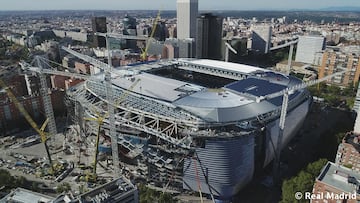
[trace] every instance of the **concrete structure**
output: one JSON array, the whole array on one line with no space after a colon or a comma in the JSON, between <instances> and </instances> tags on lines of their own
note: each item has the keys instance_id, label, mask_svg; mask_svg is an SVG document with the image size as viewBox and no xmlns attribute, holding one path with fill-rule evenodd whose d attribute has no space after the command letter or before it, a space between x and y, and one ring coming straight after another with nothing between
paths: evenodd
<instances>
[{"instance_id":1,"label":"concrete structure","mask_svg":"<svg viewBox=\"0 0 360 203\"><path fill-rule=\"evenodd\" d=\"M356 113L359 113L360 107L360 83L359 83L356 95L354 104L353 109ZM360 135L360 116L355 122L355 126L356 126L354 130L355 133L359 133Z\"/></svg>"},{"instance_id":2,"label":"concrete structure","mask_svg":"<svg viewBox=\"0 0 360 203\"><path fill-rule=\"evenodd\" d=\"M274 157L274 152L278 146L279 119L282 96L280 95L268 100L259 101L258 97L281 91L301 83L300 79L256 67L207 59L179 59L168 61L148 62L114 69L115 76L112 81L116 107L116 131L121 160L129 160L121 163L125 166L123 173L130 173L136 178L145 179L157 187L180 191L187 190L198 191L199 183L203 193L212 194L218 199L229 200L252 179L255 170L260 170L271 162ZM95 118L93 110L100 111L106 111L107 102L106 97L105 84L101 82L86 81L67 92L69 101L69 110L75 108L74 102L80 102L85 114ZM311 97L305 88L294 92L290 97L285 130L281 146L285 146L301 126L309 109ZM105 119L103 127L106 136L109 136L109 124ZM89 121L89 131L96 131L98 126ZM103 78L103 74L93 76L99 79ZM121 96L128 89L126 97Z\"/></svg>"},{"instance_id":3,"label":"concrete structure","mask_svg":"<svg viewBox=\"0 0 360 203\"><path fill-rule=\"evenodd\" d=\"M126 35L136 36L137 34L137 27L136 29L137 24L136 19L128 15L127 14L123 20L124 27L123 34ZM126 42L126 47L121 47L124 48L128 48L135 49L137 47L136 40L125 40Z\"/></svg>"},{"instance_id":4,"label":"concrete structure","mask_svg":"<svg viewBox=\"0 0 360 203\"><path fill-rule=\"evenodd\" d=\"M348 132L345 136L342 141L343 142L339 144L337 154L335 159L335 163L349 168L353 170L354 171L360 172L360 138L359 134L350 132Z\"/></svg>"},{"instance_id":5,"label":"concrete structure","mask_svg":"<svg viewBox=\"0 0 360 203\"><path fill-rule=\"evenodd\" d=\"M59 30L53 30L54 34L58 37L65 38L69 38L75 41L86 42L88 41L89 35L87 32L83 31L77 32L77 31Z\"/></svg>"},{"instance_id":6,"label":"concrete structure","mask_svg":"<svg viewBox=\"0 0 360 203\"><path fill-rule=\"evenodd\" d=\"M0 101L0 132L6 133L7 130L13 129L19 127L19 121L23 121L23 117L13 102L6 97ZM19 102L22 103L27 112L35 119L38 119L42 114L44 112L42 98L38 95L31 96L25 96L18 98ZM52 91L52 93L50 94L53 105L54 112L65 112L65 107L63 102L63 98L65 93L62 91Z\"/></svg>"},{"instance_id":7,"label":"concrete structure","mask_svg":"<svg viewBox=\"0 0 360 203\"><path fill-rule=\"evenodd\" d=\"M252 35L251 44L251 48L255 53L264 54L268 53L271 46L271 42L272 28L270 25L252 25L251 27Z\"/></svg>"},{"instance_id":8,"label":"concrete structure","mask_svg":"<svg viewBox=\"0 0 360 203\"><path fill-rule=\"evenodd\" d=\"M79 60L80 59L78 59L72 55L68 54L69 55L64 56L62 60L62 66L66 68L74 68L75 66L75 62Z\"/></svg>"},{"instance_id":9,"label":"concrete structure","mask_svg":"<svg viewBox=\"0 0 360 203\"><path fill-rule=\"evenodd\" d=\"M92 66L88 63L86 63L78 62L76 60L75 65L75 71L78 73L87 75L90 74L90 66Z\"/></svg>"},{"instance_id":10,"label":"concrete structure","mask_svg":"<svg viewBox=\"0 0 360 203\"><path fill-rule=\"evenodd\" d=\"M216 60L220 60L222 55L221 51L222 51L221 47L222 39L222 30L223 18L221 17L215 16L210 13L206 13L200 15L197 19L197 24L196 47L196 58L212 59Z\"/></svg>"},{"instance_id":11,"label":"concrete structure","mask_svg":"<svg viewBox=\"0 0 360 203\"><path fill-rule=\"evenodd\" d=\"M97 32L104 33L108 32L107 31L106 17L93 17L92 20L92 26L93 34ZM105 38L100 36L95 36L94 34L94 37L93 42L95 47L106 47L106 40Z\"/></svg>"},{"instance_id":12,"label":"concrete structure","mask_svg":"<svg viewBox=\"0 0 360 203\"><path fill-rule=\"evenodd\" d=\"M198 0L177 0L177 38L180 39L195 38L196 36L196 29L197 25L195 24L198 13Z\"/></svg>"},{"instance_id":13,"label":"concrete structure","mask_svg":"<svg viewBox=\"0 0 360 203\"><path fill-rule=\"evenodd\" d=\"M166 22L162 20L158 22L156 28L155 33L154 31L154 36L153 36L156 40L161 41L163 42L169 35L169 33L165 23Z\"/></svg>"},{"instance_id":14,"label":"concrete structure","mask_svg":"<svg viewBox=\"0 0 360 203\"><path fill-rule=\"evenodd\" d=\"M49 196L38 193L28 190L21 188L17 188L2 199L0 199L0 203L51 203L54 198Z\"/></svg>"},{"instance_id":15,"label":"concrete structure","mask_svg":"<svg viewBox=\"0 0 360 203\"><path fill-rule=\"evenodd\" d=\"M95 189L79 196L79 203L90 203L94 202L103 203L107 202L116 203L138 203L139 201L139 196L137 187L133 185L130 181L122 177L115 180L100 186L101 187L95 188Z\"/></svg>"},{"instance_id":16,"label":"concrete structure","mask_svg":"<svg viewBox=\"0 0 360 203\"><path fill-rule=\"evenodd\" d=\"M178 58L179 56L179 47L173 44L164 44L163 52L162 53L162 57L160 58L165 59L171 59Z\"/></svg>"},{"instance_id":17,"label":"concrete structure","mask_svg":"<svg viewBox=\"0 0 360 203\"><path fill-rule=\"evenodd\" d=\"M299 36L299 41L297 47L295 61L305 63L312 64L314 63L315 55L316 53L321 51L325 49L325 38L321 36Z\"/></svg>"},{"instance_id":18,"label":"concrete structure","mask_svg":"<svg viewBox=\"0 0 360 203\"><path fill-rule=\"evenodd\" d=\"M322 62L318 69L319 77L320 78L330 75L336 72L342 71L344 69L351 70L343 75L336 76L327 82L338 85L343 86L355 85L359 80L360 74L360 56L353 53L347 53L340 51L328 49L323 52Z\"/></svg>"},{"instance_id":19,"label":"concrete structure","mask_svg":"<svg viewBox=\"0 0 360 203\"><path fill-rule=\"evenodd\" d=\"M94 203L92 202L101 203L139 203L139 196L137 187L134 185L127 179L123 177L117 179L100 186L92 190L81 195L75 199L67 195L62 194L57 197L52 197L42 194L27 190L22 188L18 188L13 191L7 195L2 199L0 199L0 203L65 203L63 202L72 203Z\"/></svg>"},{"instance_id":20,"label":"concrete structure","mask_svg":"<svg viewBox=\"0 0 360 203\"><path fill-rule=\"evenodd\" d=\"M294 73L298 74L302 74L304 75L303 79L304 81L313 80L317 79L317 74L316 72L310 65L299 62L292 61L291 64L291 72ZM276 64L275 71L278 71L283 73L287 73L288 69L288 61L286 60L287 61L282 61Z\"/></svg>"},{"instance_id":21,"label":"concrete structure","mask_svg":"<svg viewBox=\"0 0 360 203\"><path fill-rule=\"evenodd\" d=\"M332 162L328 162L321 171L320 175L316 178L312 193L318 196L314 199L309 202L324 202L335 203L340 202L357 203L360 199L359 191L360 179L360 174L348 168L342 166L338 166Z\"/></svg>"}]
</instances>

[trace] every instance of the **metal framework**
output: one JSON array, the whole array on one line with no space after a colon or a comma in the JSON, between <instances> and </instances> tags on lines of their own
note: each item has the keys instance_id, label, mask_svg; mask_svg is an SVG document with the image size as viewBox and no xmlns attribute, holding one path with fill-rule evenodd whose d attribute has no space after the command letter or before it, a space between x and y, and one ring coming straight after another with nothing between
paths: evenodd
<instances>
[{"instance_id":1,"label":"metal framework","mask_svg":"<svg viewBox=\"0 0 360 203\"><path fill-rule=\"evenodd\" d=\"M204 65L200 65L193 63L192 63L189 61L183 61L179 60L177 63L179 66L177 68L190 71L193 71L210 75L229 78L229 79L240 80L246 79L248 76L248 74L239 72L237 71L233 71L229 70L221 69L214 67Z\"/></svg>"},{"instance_id":2,"label":"metal framework","mask_svg":"<svg viewBox=\"0 0 360 203\"><path fill-rule=\"evenodd\" d=\"M53 138L55 139L55 134L56 136L57 132L54 114L52 106L51 98L48 91L47 83L46 79L46 75L40 73L39 75L41 88L40 89L40 93L42 97L44 108L45 114L46 116L49 120L47 127L50 134L50 135L54 136ZM39 57L36 58L37 64L42 70L42 64Z\"/></svg>"},{"instance_id":3,"label":"metal framework","mask_svg":"<svg viewBox=\"0 0 360 203\"><path fill-rule=\"evenodd\" d=\"M150 100L146 98L140 98L135 96L130 93L127 98L118 104L116 104L105 99L102 95L105 89L104 85L99 85L99 83L95 83L88 81L83 85L86 91L76 95L83 95L84 101L88 103L88 105L99 107L109 104L116 107L116 112L115 114L117 126L129 127L146 132L172 144L189 149L191 142L188 137L180 135L180 133L183 128L191 126L195 128L199 126L201 120L190 114L184 111L178 110L173 107ZM114 87L114 97L120 97L124 91ZM90 100L86 98L94 97ZM101 102L96 99L97 98L101 100ZM94 103L89 103L93 101Z\"/></svg>"}]
</instances>

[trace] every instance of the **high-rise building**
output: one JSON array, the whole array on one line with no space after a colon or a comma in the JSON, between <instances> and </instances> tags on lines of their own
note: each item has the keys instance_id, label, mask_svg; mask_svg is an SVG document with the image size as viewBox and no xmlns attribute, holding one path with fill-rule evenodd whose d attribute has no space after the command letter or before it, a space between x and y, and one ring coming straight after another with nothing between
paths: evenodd
<instances>
[{"instance_id":1,"label":"high-rise building","mask_svg":"<svg viewBox=\"0 0 360 203\"><path fill-rule=\"evenodd\" d=\"M200 15L197 19L197 25L198 27L196 39L196 58L202 58L218 60L221 59L221 54L222 32L222 24L223 18L221 17L215 16L210 13Z\"/></svg>"},{"instance_id":2,"label":"high-rise building","mask_svg":"<svg viewBox=\"0 0 360 203\"><path fill-rule=\"evenodd\" d=\"M339 144L335 160L335 163L346 167L358 172L360 172L360 153L358 149L360 148L360 137L359 132L357 128L357 124L355 124L354 128L354 132L348 132L344 137L341 143Z\"/></svg>"},{"instance_id":3,"label":"high-rise building","mask_svg":"<svg viewBox=\"0 0 360 203\"><path fill-rule=\"evenodd\" d=\"M316 53L321 51L325 49L325 38L321 36L299 36L299 39L297 47L295 61L309 64L313 64L314 62Z\"/></svg>"},{"instance_id":4,"label":"high-rise building","mask_svg":"<svg viewBox=\"0 0 360 203\"><path fill-rule=\"evenodd\" d=\"M96 36L94 33L98 32L102 33L106 33L107 31L106 17L93 17L92 20L92 26L94 37L93 42L95 47L106 47L106 40L105 38L100 36Z\"/></svg>"},{"instance_id":5,"label":"high-rise building","mask_svg":"<svg viewBox=\"0 0 360 203\"><path fill-rule=\"evenodd\" d=\"M181 40L186 40L179 44L179 57L191 58L195 56L195 51L196 45L195 47L196 38L195 40L197 27L196 23L196 19L198 14L198 0L177 0L177 29L176 27L177 34L177 38Z\"/></svg>"},{"instance_id":6,"label":"high-rise building","mask_svg":"<svg viewBox=\"0 0 360 203\"><path fill-rule=\"evenodd\" d=\"M198 0L177 0L177 35L178 39L180 39L195 38L196 34L196 20L198 13Z\"/></svg>"},{"instance_id":7,"label":"high-rise building","mask_svg":"<svg viewBox=\"0 0 360 203\"><path fill-rule=\"evenodd\" d=\"M257 53L261 54L265 54L269 52L271 46L271 42L272 28L270 25L252 25L251 30L252 30L251 49Z\"/></svg>"},{"instance_id":8,"label":"high-rise building","mask_svg":"<svg viewBox=\"0 0 360 203\"><path fill-rule=\"evenodd\" d=\"M159 21L157 24L156 29L154 33L154 36L153 36L156 40L161 41L166 41L164 40L168 37L168 33L167 28L164 21Z\"/></svg>"},{"instance_id":9,"label":"high-rise building","mask_svg":"<svg viewBox=\"0 0 360 203\"><path fill-rule=\"evenodd\" d=\"M326 49L323 53L321 64L318 69L318 75L320 79L328 75L338 72L342 71L345 69L349 70L347 73L334 77L326 82L329 83L338 85L343 86L355 85L359 81L360 73L360 57L354 53L350 52L346 52L329 49Z\"/></svg>"},{"instance_id":10,"label":"high-rise building","mask_svg":"<svg viewBox=\"0 0 360 203\"><path fill-rule=\"evenodd\" d=\"M137 24L136 19L128 15L127 14L123 20L124 27L123 34L126 35L136 36L137 34ZM137 44L136 40L128 40L130 39L126 40L126 47L124 48L130 48L135 49Z\"/></svg>"}]
</instances>

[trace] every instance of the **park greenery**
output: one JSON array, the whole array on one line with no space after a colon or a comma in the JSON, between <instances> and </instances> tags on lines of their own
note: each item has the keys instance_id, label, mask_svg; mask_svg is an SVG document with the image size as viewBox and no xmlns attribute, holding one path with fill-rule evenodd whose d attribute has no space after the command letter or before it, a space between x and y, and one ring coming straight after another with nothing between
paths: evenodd
<instances>
[{"instance_id":1,"label":"park greenery","mask_svg":"<svg viewBox=\"0 0 360 203\"><path fill-rule=\"evenodd\" d=\"M69 192L71 189L71 185L69 183L65 182L65 183L60 184L62 185L57 186L56 192L58 193Z\"/></svg>"},{"instance_id":2,"label":"park greenery","mask_svg":"<svg viewBox=\"0 0 360 203\"><path fill-rule=\"evenodd\" d=\"M282 185L282 198L281 203L298 202L305 202L309 201L304 199L300 200L299 201L294 198L294 194L297 192L302 192L303 195L305 191L306 192L311 192L316 178L319 174L321 170L325 165L327 163L327 159L319 159L319 160L312 163L308 164L306 168L302 170L295 176L289 179L284 181Z\"/></svg>"},{"instance_id":3,"label":"park greenery","mask_svg":"<svg viewBox=\"0 0 360 203\"><path fill-rule=\"evenodd\" d=\"M177 202L172 196L171 194L167 193L160 192L153 189L147 187L143 184L139 184L138 186L140 197L140 203L173 203Z\"/></svg>"},{"instance_id":4,"label":"park greenery","mask_svg":"<svg viewBox=\"0 0 360 203\"><path fill-rule=\"evenodd\" d=\"M315 180L319 175L322 168L324 167L328 160L334 160L337 150L338 146L341 142L345 134L344 132L348 131L349 126L345 125L342 121L338 124L342 127L337 127L322 134L318 142L319 148L314 151L314 157L317 157L318 160L307 165L307 167L299 172L296 176L294 176L289 179L283 181L282 188L282 203L293 202L308 202L304 200L295 200L294 195L297 192L302 192L303 195L305 191L306 192L310 192L312 191ZM352 168L351 164L344 167Z\"/></svg>"},{"instance_id":5,"label":"park greenery","mask_svg":"<svg viewBox=\"0 0 360 203\"><path fill-rule=\"evenodd\" d=\"M39 191L38 183L27 180L26 178L22 176L18 177L12 176L8 171L4 169L0 169L0 188L3 188L2 192L9 192L13 189L20 187L31 190L35 191Z\"/></svg>"},{"instance_id":6,"label":"park greenery","mask_svg":"<svg viewBox=\"0 0 360 203\"><path fill-rule=\"evenodd\" d=\"M328 85L324 83L320 83L320 84L309 87L308 88L312 96L317 96L315 97L323 98L325 103L329 104L331 106L337 106L341 105L348 110L352 109L352 108L354 104L358 84L353 85L352 83L347 87L343 88L333 85Z\"/></svg>"},{"instance_id":7,"label":"park greenery","mask_svg":"<svg viewBox=\"0 0 360 203\"><path fill-rule=\"evenodd\" d=\"M0 60L12 60L14 61L25 60L29 59L29 51L26 47L12 43L2 38L0 38Z\"/></svg>"}]
</instances>

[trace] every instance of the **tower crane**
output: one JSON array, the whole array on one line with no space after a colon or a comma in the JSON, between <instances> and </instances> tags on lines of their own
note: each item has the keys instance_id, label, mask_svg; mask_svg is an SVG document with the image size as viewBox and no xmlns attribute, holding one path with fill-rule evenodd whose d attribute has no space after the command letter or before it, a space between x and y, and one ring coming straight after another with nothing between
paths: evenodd
<instances>
[{"instance_id":1,"label":"tower crane","mask_svg":"<svg viewBox=\"0 0 360 203\"><path fill-rule=\"evenodd\" d=\"M284 44L278 45L280 46L272 47L271 46L270 51L272 51L283 48L289 46L290 46L288 58L288 62L287 66L286 75L289 75L291 71L291 64L293 53L294 45L298 43L298 40L293 40L295 41L291 41Z\"/></svg>"},{"instance_id":2,"label":"tower crane","mask_svg":"<svg viewBox=\"0 0 360 203\"><path fill-rule=\"evenodd\" d=\"M97 176L96 172L97 168L98 157L99 149L98 151L99 146L100 136L101 127L104 122L104 120L109 116L109 112L104 115L102 115L98 112L96 112L97 117L95 118L90 118L92 117L86 118L83 119L90 121L94 121L98 123L97 130L96 141L95 148L96 146L95 153L93 167L93 171L92 175L88 175L87 177L87 181L92 182L96 182ZM128 96L130 92L140 81L140 79L137 79L127 90L127 91L122 94L115 103L117 103L115 105L120 103ZM108 104L111 105L113 104Z\"/></svg>"},{"instance_id":3,"label":"tower crane","mask_svg":"<svg viewBox=\"0 0 360 203\"><path fill-rule=\"evenodd\" d=\"M237 51L227 42L225 42L225 62L228 62L229 56L229 50L235 54L237 54Z\"/></svg>"},{"instance_id":4,"label":"tower crane","mask_svg":"<svg viewBox=\"0 0 360 203\"><path fill-rule=\"evenodd\" d=\"M99 148L100 133L101 127L105 119L105 115L100 115L100 113L97 113L97 118L83 118L86 120L90 121L94 121L98 123L97 133L96 138L95 150L95 154L93 166L93 171L92 173L87 175L87 178L86 178L88 182L96 182L97 178L96 170L97 168L97 164Z\"/></svg>"},{"instance_id":5,"label":"tower crane","mask_svg":"<svg viewBox=\"0 0 360 203\"><path fill-rule=\"evenodd\" d=\"M149 37L147 41L146 46L141 55L141 58L144 62L146 59L148 50L150 46L150 41L148 40L153 39L153 37L155 33L155 31L157 27L158 22L160 19L160 12L161 14L160 10L159 10L154 22L153 25L150 36Z\"/></svg>"},{"instance_id":6,"label":"tower crane","mask_svg":"<svg viewBox=\"0 0 360 203\"><path fill-rule=\"evenodd\" d=\"M114 164L115 174L116 177L120 170L119 165L118 150L117 145L118 139L116 135L115 128L116 128L115 123L114 107L113 104L115 103L119 103L125 99L128 95L130 90L134 88L140 81L140 79L138 79L130 86L128 90L123 93L116 101L113 98L112 93L112 88L111 81L109 82L111 74L110 65L102 62L91 57L84 55L65 47L61 47L66 51L83 60L88 62L104 71L105 71L105 76L107 96L107 101L115 101L108 105L108 113L110 126L109 128L112 146L113 162ZM92 76L60 71L48 69L44 69L37 67L33 67L29 64L23 62L20 64L24 70L29 71L36 72L40 75L50 74L55 75L59 75L81 79L86 80L94 80L100 82L95 78L90 77ZM38 57L38 61L42 59L41 57ZM100 126L103 122L103 118L101 122ZM112 60L108 60L109 62Z\"/></svg>"},{"instance_id":7,"label":"tower crane","mask_svg":"<svg viewBox=\"0 0 360 203\"><path fill-rule=\"evenodd\" d=\"M25 109L23 105L18 101L16 97L1 79L0 80L0 85L6 92L9 97L14 103L15 105L26 120L34 130L38 133L43 144L44 144L48 160L49 160L49 164L51 168L51 170L50 174L54 175L53 174L55 173L55 169L53 164L52 162L51 155L49 151L49 146L48 148L47 141L48 137L46 133L44 130L50 119L48 117L45 121L41 127L39 128L35 121L34 121L30 115Z\"/></svg>"},{"instance_id":8,"label":"tower crane","mask_svg":"<svg viewBox=\"0 0 360 203\"><path fill-rule=\"evenodd\" d=\"M40 84L40 93L42 97L43 101L44 109L46 117L49 119L49 122L47 126L49 132L54 138L55 140L55 136L57 133L56 124L53 110L52 105L51 98L48 92L46 77L44 74L39 74ZM43 69L42 64L39 57L36 57L37 67L38 65L40 69Z\"/></svg>"},{"instance_id":9,"label":"tower crane","mask_svg":"<svg viewBox=\"0 0 360 203\"><path fill-rule=\"evenodd\" d=\"M105 81L106 97L109 102L107 106L108 110L109 118L109 133L111 140L112 155L113 159L114 170L114 174L115 178L117 177L120 171L119 163L118 150L117 141L118 143L118 138L115 131L116 127L115 121L114 102L112 84L111 79L112 69L110 51L109 42L108 38L106 38L106 42L108 53L108 64L106 64L100 61L84 55L70 49L63 47L64 50L83 60L88 62L95 66L96 66L105 71Z\"/></svg>"},{"instance_id":10,"label":"tower crane","mask_svg":"<svg viewBox=\"0 0 360 203\"><path fill-rule=\"evenodd\" d=\"M275 153L275 158L273 170L273 174L275 182L277 182L279 178L280 157L282 145L282 139L284 131L288 105L289 99L289 95L290 95L296 92L294 91L300 90L313 85L323 82L336 76L341 75L351 70L346 70L344 71L338 72L316 80L310 81L292 86L281 91L270 94L263 96L257 97L256 100L258 103L264 100L267 100L281 96L283 96L279 124L279 133L277 141L277 147Z\"/></svg>"}]
</instances>

